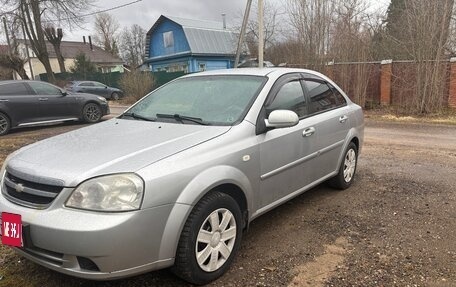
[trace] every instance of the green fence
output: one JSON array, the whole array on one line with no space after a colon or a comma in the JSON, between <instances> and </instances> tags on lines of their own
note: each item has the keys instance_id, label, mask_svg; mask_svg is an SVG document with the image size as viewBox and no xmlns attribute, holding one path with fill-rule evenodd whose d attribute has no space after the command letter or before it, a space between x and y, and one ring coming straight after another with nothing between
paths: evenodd
<instances>
[{"instance_id":1,"label":"green fence","mask_svg":"<svg viewBox=\"0 0 456 287\"><path fill-rule=\"evenodd\" d=\"M109 73L100 73L95 73L82 74L72 73L55 73L56 80L58 85L63 87L68 81L85 81L83 80L97 81L112 87L121 88L119 85L120 79L124 73L117 72ZM169 72L164 71L160 72L143 72L146 73L150 73L153 75L155 82L155 88L156 88L174 79L184 75L184 72ZM42 81L48 82L47 74L40 74L39 76Z\"/></svg>"}]
</instances>

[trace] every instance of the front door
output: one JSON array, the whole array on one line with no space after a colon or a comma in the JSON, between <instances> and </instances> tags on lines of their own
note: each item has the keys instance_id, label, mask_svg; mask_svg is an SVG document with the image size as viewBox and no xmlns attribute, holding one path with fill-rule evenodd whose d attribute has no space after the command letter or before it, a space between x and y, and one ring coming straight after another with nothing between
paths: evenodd
<instances>
[{"instance_id":1,"label":"front door","mask_svg":"<svg viewBox=\"0 0 456 287\"><path fill-rule=\"evenodd\" d=\"M310 183L311 179L310 175L312 167L308 164L316 150L316 138L312 119L306 118L308 111L306 98L304 95L301 76L296 74L292 74L284 76L277 81L276 86L272 89L266 104L265 109L266 116L274 110L282 109L291 110L297 113L300 118L299 122L296 126L288 128L273 129L259 135L260 143L260 170L261 174L260 183L260 204L259 208L268 208L268 206L283 201L294 192L298 191Z\"/></svg>"},{"instance_id":2,"label":"front door","mask_svg":"<svg viewBox=\"0 0 456 287\"><path fill-rule=\"evenodd\" d=\"M28 84L35 93L38 107L40 121L43 121L61 119L72 118L72 105L75 102L72 102L72 98L62 94L62 91L57 87L47 83L41 82L28 82Z\"/></svg>"}]
</instances>

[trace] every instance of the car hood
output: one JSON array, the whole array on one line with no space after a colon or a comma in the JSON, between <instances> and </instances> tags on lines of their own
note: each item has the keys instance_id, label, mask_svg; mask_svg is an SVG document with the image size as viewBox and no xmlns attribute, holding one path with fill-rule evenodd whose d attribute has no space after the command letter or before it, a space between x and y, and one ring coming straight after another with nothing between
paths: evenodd
<instances>
[{"instance_id":1,"label":"car hood","mask_svg":"<svg viewBox=\"0 0 456 287\"><path fill-rule=\"evenodd\" d=\"M113 119L108 121L70 132L47 139L25 147L18 151L8 162L7 170L26 180L46 184L55 184L72 187L89 178L105 174L124 172L134 172L146 166L196 145L214 138L228 131L231 127L225 126L204 126L187 124L151 122L133 120Z\"/></svg>"}]
</instances>

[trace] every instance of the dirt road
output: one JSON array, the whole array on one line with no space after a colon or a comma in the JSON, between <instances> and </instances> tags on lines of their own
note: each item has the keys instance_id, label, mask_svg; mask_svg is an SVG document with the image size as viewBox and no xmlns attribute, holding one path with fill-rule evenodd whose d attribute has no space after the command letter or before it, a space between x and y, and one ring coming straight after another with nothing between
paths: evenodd
<instances>
[{"instance_id":1,"label":"dirt road","mask_svg":"<svg viewBox=\"0 0 456 287\"><path fill-rule=\"evenodd\" d=\"M210 286L456 286L456 126L445 126L391 123L368 120L366 127L365 144L360 158L356 180L350 189L343 191L335 191L322 184L254 221L248 233L244 235L242 247L230 271ZM18 257L6 248L0 247L0 286L188 286L165 270L115 282L93 282L73 278L53 272ZM0 163L8 153L21 146L51 135L81 127L77 125L67 125L16 132L0 139Z\"/></svg>"}]
</instances>

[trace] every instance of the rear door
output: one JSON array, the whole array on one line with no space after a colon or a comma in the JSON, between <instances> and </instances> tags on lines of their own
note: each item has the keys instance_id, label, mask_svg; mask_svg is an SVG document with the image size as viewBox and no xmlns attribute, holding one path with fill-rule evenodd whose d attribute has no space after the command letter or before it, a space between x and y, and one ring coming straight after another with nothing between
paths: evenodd
<instances>
[{"instance_id":1,"label":"rear door","mask_svg":"<svg viewBox=\"0 0 456 287\"><path fill-rule=\"evenodd\" d=\"M80 82L75 89L77 92L84 93L93 93L94 91L94 86L93 82Z\"/></svg>"},{"instance_id":2,"label":"rear door","mask_svg":"<svg viewBox=\"0 0 456 287\"><path fill-rule=\"evenodd\" d=\"M36 119L39 115L38 106L37 102L38 100L37 96L32 92L24 82L14 82L0 85L0 110L7 114L11 119L14 125L36 121Z\"/></svg>"},{"instance_id":3,"label":"rear door","mask_svg":"<svg viewBox=\"0 0 456 287\"><path fill-rule=\"evenodd\" d=\"M76 118L79 116L74 114L73 106L75 105L75 98L69 95L63 95L61 89L53 85L43 82L28 82L28 84L33 91L36 95L38 99L38 108L39 116L42 121L61 119Z\"/></svg>"},{"instance_id":4,"label":"rear door","mask_svg":"<svg viewBox=\"0 0 456 287\"><path fill-rule=\"evenodd\" d=\"M329 83L321 78L313 75L309 76L305 76L305 85L309 102L309 117L313 119L319 154L316 163L312 171L311 175L314 181L320 180L329 176L330 174L338 169L338 160L342 152L343 147L350 128L349 119L350 115L349 108L345 99L338 90Z\"/></svg>"}]
</instances>

